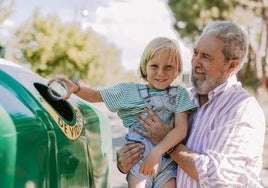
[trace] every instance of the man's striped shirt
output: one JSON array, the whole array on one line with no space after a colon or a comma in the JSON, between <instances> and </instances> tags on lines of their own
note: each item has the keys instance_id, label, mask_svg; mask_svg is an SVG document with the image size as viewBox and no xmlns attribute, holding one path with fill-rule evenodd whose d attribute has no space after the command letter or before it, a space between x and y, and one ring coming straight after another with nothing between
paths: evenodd
<instances>
[{"instance_id":1,"label":"man's striped shirt","mask_svg":"<svg viewBox=\"0 0 268 188\"><path fill-rule=\"evenodd\" d=\"M219 86L209 93L209 98L208 102L200 107L191 115L190 120L191 130L186 146L192 150L201 154L196 160L195 164L199 177L199 184L184 172L182 169L178 168L177 179L177 188L187 188L210 187L214 188L229 187L233 187L250 188L261 187L259 175L262 167L262 156L264 139L265 125L265 120L263 112L255 98L243 89L240 83L233 77L223 84ZM193 89L190 94L191 99L199 107L197 95Z\"/></svg>"}]
</instances>

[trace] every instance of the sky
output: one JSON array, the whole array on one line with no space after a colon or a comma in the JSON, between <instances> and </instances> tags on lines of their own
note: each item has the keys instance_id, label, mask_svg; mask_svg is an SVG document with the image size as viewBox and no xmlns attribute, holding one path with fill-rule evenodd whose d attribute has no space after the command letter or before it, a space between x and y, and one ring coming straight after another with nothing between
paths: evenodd
<instances>
[{"instance_id":1,"label":"sky","mask_svg":"<svg viewBox=\"0 0 268 188\"><path fill-rule=\"evenodd\" d=\"M154 38L160 36L164 36L178 40L178 36L172 27L173 18L172 18L171 13L166 4L166 0L26 0L14 0L15 4L13 9L14 11L10 18L4 23L9 26L13 27L24 21L32 15L35 8L39 8L39 9L43 15L55 13L64 21L69 21L76 20L81 21L84 27L92 27L97 32L106 38L109 42L113 43L121 50L122 58L122 64L126 70L138 70L139 59L147 43ZM184 70L188 70L190 62L190 51L184 47L182 43L181 45L184 64Z\"/></svg>"}]
</instances>

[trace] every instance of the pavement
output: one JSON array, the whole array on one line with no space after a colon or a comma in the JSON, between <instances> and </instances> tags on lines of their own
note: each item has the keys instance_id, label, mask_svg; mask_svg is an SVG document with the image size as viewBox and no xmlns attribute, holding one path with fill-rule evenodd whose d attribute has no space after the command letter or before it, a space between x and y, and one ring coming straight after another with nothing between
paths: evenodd
<instances>
[{"instance_id":1,"label":"pavement","mask_svg":"<svg viewBox=\"0 0 268 188\"><path fill-rule=\"evenodd\" d=\"M117 168L116 161L116 151L123 147L125 143L125 139L124 136L126 135L127 131L127 129L123 127L121 119L114 113L110 112L103 103L92 103L92 104L109 117L111 126L112 134L113 157L112 169L111 176L111 188L127 188L128 186L126 179L126 175L121 173Z\"/></svg>"},{"instance_id":2,"label":"pavement","mask_svg":"<svg viewBox=\"0 0 268 188\"><path fill-rule=\"evenodd\" d=\"M127 129L123 127L122 122L115 113L110 112L105 106L103 103L94 103L93 105L95 106L101 111L106 114L107 114L110 119L111 127L112 131L112 135L113 155L113 160L111 176L111 188L127 188L128 186L127 187L126 175L121 173L117 168L116 163L116 151L122 147L125 143L125 141L124 137L127 131ZM268 168L263 168L261 172L261 177L262 183L264 188L268 188ZM267 140L268 142L268 138L266 138ZM268 159L264 159L264 160L268 160Z\"/></svg>"},{"instance_id":3,"label":"pavement","mask_svg":"<svg viewBox=\"0 0 268 188\"><path fill-rule=\"evenodd\" d=\"M111 180L111 187L114 188L127 188L128 186L127 187L126 175L121 173L117 168L116 163L116 151L123 147L123 146L125 143L125 139L124 137L126 133L126 131L122 125L118 126L117 124L116 126L112 125L112 129L113 137L112 135L113 149L113 164Z\"/></svg>"}]
</instances>

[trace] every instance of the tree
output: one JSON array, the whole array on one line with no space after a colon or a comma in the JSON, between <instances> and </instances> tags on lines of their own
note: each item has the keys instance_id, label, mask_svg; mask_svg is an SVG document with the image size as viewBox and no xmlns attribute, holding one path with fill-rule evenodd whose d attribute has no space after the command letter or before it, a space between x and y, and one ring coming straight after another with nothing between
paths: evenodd
<instances>
[{"instance_id":1,"label":"tree","mask_svg":"<svg viewBox=\"0 0 268 188\"><path fill-rule=\"evenodd\" d=\"M120 70L123 70L120 66L120 51L113 45L106 42L104 38L99 35L90 28L86 30L82 31L79 23L61 23L58 17L54 14L43 17L39 14L38 10L36 10L31 18L21 25L15 34L16 40L14 45L15 51L14 56L17 61L30 63L31 69L42 76L47 77L58 74L62 74L67 75L70 79L79 80L81 79L91 86L104 86L112 83L111 75L120 75Z\"/></svg>"},{"instance_id":2,"label":"tree","mask_svg":"<svg viewBox=\"0 0 268 188\"><path fill-rule=\"evenodd\" d=\"M12 0L0 0L0 23L3 23L11 14L13 10L12 10L14 3L14 1Z\"/></svg>"},{"instance_id":3,"label":"tree","mask_svg":"<svg viewBox=\"0 0 268 188\"><path fill-rule=\"evenodd\" d=\"M6 19L10 16L13 10L12 8L13 8L14 1L12 0L0 0L0 23L3 23L1 24L1 28L2 30L0 31L4 31L4 29L2 29L6 26L3 24ZM5 45L6 41L4 40L5 38L1 35L2 37L0 39L0 57L3 58L5 57L6 46Z\"/></svg>"},{"instance_id":4,"label":"tree","mask_svg":"<svg viewBox=\"0 0 268 188\"><path fill-rule=\"evenodd\" d=\"M268 58L267 54L268 48L268 0L216 0L212 1L208 0L179 0L181 1L173 0L169 0L168 4L172 12L175 19L174 26L175 29L186 42L191 43L195 41L204 26L211 21L220 20L231 20L242 26L249 33L250 43L248 59L242 71L239 72L239 79L245 84L258 93L255 93L261 97L258 98L267 98L268 74Z\"/></svg>"}]
</instances>

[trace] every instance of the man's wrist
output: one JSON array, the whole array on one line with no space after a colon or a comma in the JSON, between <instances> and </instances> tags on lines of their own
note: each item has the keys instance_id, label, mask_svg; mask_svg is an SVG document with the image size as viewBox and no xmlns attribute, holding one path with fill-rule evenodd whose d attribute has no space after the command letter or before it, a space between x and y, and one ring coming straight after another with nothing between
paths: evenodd
<instances>
[{"instance_id":1,"label":"man's wrist","mask_svg":"<svg viewBox=\"0 0 268 188\"><path fill-rule=\"evenodd\" d=\"M169 155L174 151L176 146L174 146L171 148L166 152L165 152L163 156L166 158L170 158L170 156Z\"/></svg>"}]
</instances>

